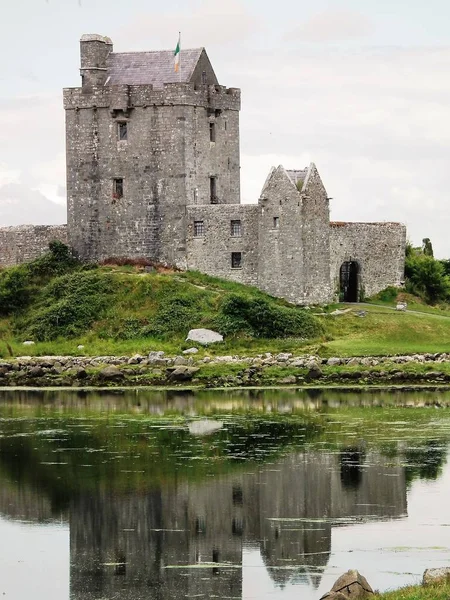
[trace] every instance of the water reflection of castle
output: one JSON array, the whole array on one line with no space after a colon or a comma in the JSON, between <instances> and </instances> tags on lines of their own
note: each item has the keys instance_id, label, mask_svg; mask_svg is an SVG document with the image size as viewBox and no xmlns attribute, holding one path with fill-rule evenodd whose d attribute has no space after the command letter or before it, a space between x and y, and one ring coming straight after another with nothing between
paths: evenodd
<instances>
[{"instance_id":1,"label":"water reflection of castle","mask_svg":"<svg viewBox=\"0 0 450 600\"><path fill-rule=\"evenodd\" d=\"M83 496L73 500L70 512L71 576L71 600L90 600L101 598L135 599L143 597L155 600L200 597L240 598L242 593L242 555L245 546L258 547L270 575L277 584L283 585L293 577L306 579L314 586L319 585L321 569L327 564L331 548L331 521L349 518L396 518L406 513L406 486L404 470L399 464L387 464L379 456L368 454L364 459L355 451L333 455L314 452L291 454L270 465L264 464L257 472L213 478L200 483L184 481L146 492L117 496L104 492L95 496ZM167 568L210 563L207 568Z\"/></svg>"}]
</instances>

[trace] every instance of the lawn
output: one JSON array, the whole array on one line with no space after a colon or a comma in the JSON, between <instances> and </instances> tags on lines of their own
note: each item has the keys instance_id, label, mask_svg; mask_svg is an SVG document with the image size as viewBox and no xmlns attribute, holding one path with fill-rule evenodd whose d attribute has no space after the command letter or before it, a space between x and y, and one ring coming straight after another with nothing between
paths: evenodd
<instances>
[{"instance_id":1,"label":"lawn","mask_svg":"<svg viewBox=\"0 0 450 600\"><path fill-rule=\"evenodd\" d=\"M329 340L320 345L320 353L325 356L386 355L423 353L450 352L450 317L437 310L431 313L401 312L383 306L363 305L354 306L350 305L339 308L352 308L351 312L337 316L326 315L322 317ZM367 316L361 317L357 316L360 311L365 311Z\"/></svg>"}]
</instances>

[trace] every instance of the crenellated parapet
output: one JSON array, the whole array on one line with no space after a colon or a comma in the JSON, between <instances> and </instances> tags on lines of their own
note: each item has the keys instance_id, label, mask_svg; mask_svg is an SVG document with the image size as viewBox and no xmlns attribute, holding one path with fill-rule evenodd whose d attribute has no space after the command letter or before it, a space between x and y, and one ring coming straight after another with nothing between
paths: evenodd
<instances>
[{"instance_id":1,"label":"crenellated parapet","mask_svg":"<svg viewBox=\"0 0 450 600\"><path fill-rule=\"evenodd\" d=\"M69 110L74 110L98 108L108 108L112 110L127 110L139 107L145 108L152 106L191 106L222 110L232 110L239 111L241 106L241 94L240 89L216 85L201 85L190 83L167 83L160 89L155 89L152 84L140 85L113 85L93 86L88 94L80 88L64 88L64 109Z\"/></svg>"}]
</instances>

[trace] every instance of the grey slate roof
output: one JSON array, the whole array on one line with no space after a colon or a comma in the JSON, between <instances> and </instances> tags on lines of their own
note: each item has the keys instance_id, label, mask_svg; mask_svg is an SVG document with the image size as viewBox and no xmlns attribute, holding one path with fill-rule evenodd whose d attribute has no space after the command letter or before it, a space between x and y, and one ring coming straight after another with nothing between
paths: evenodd
<instances>
[{"instance_id":1,"label":"grey slate roof","mask_svg":"<svg viewBox=\"0 0 450 600\"><path fill-rule=\"evenodd\" d=\"M111 53L107 59L108 77L107 84L112 85L125 84L132 85L153 84L154 88L162 88L164 83L189 82L202 52L203 48L195 49L181 49L181 78L180 72L176 73L174 69L174 51L170 50L166 51Z\"/></svg>"}]
</instances>

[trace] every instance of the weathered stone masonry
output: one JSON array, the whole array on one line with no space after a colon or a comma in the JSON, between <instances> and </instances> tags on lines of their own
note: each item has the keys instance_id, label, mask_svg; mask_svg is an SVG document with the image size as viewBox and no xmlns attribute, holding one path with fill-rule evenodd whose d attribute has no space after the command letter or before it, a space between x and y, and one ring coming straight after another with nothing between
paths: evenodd
<instances>
[{"instance_id":1,"label":"weathered stone masonry","mask_svg":"<svg viewBox=\"0 0 450 600\"><path fill-rule=\"evenodd\" d=\"M220 85L204 48L181 50L181 73L174 72L173 51L114 53L112 41L106 37L88 34L80 39L82 87L65 89L68 228L25 227L0 230L1 264L14 264L38 256L52 239L66 240L83 260L100 261L112 257L144 258L182 268L193 269L251 285L298 304L326 303L337 298L353 301L402 282L406 235L404 226L397 223L329 223L329 197L314 164L303 170L287 171L281 166L270 172L257 204L240 204L239 114L241 99L240 90Z\"/></svg>"},{"instance_id":2,"label":"weathered stone masonry","mask_svg":"<svg viewBox=\"0 0 450 600\"><path fill-rule=\"evenodd\" d=\"M43 226L23 225L21 226L0 228L0 267L8 266L30 261L36 258L46 251L48 251L48 244L55 239L67 244L67 225Z\"/></svg>"}]
</instances>

